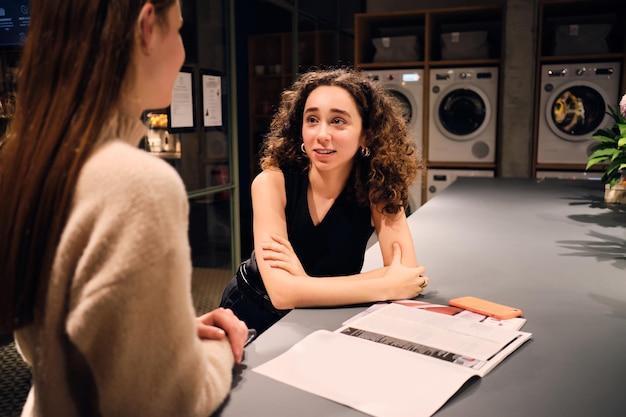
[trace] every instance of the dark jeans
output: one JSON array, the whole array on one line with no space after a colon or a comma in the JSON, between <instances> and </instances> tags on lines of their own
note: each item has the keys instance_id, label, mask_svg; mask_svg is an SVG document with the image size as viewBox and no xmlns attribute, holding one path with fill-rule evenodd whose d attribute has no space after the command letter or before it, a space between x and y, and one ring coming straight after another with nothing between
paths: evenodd
<instances>
[{"instance_id":1,"label":"dark jeans","mask_svg":"<svg viewBox=\"0 0 626 417\"><path fill-rule=\"evenodd\" d=\"M253 328L257 330L257 334L260 334L280 319L286 312L280 314L267 310L251 299L239 289L236 277L233 277L224 290L220 304L220 307L229 308L237 315L237 317L245 322L249 328Z\"/></svg>"}]
</instances>

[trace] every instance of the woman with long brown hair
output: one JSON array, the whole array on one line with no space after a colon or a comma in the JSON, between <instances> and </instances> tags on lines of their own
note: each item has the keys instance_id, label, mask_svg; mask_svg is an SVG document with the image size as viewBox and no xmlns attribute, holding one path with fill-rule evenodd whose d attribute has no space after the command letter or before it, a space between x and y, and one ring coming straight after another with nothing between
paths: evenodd
<instances>
[{"instance_id":1,"label":"woman with long brown hair","mask_svg":"<svg viewBox=\"0 0 626 417\"><path fill-rule=\"evenodd\" d=\"M22 415L93 415L206 416L220 404L230 389L232 364L241 360L248 328L228 310L219 309L196 319L191 298L191 257L187 238L188 212L186 193L180 177L168 164L137 148L146 130L140 119L143 110L168 106L172 87L185 55L179 32L182 22L179 0L30 0L31 23L19 65L16 114L0 144L0 332L15 330L15 339L31 369L33 385Z\"/></svg>"}]
</instances>

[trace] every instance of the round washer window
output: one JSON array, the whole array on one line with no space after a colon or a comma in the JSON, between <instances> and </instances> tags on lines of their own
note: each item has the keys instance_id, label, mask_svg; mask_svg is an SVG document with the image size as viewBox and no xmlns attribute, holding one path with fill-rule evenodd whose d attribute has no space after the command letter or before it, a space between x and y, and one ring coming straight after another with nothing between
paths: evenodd
<instances>
[{"instance_id":1,"label":"round washer window","mask_svg":"<svg viewBox=\"0 0 626 417\"><path fill-rule=\"evenodd\" d=\"M605 101L600 93L592 87L581 85L577 85L568 88L558 93L552 102L550 116L555 127L562 133L574 136L587 136L596 131L604 119L606 110L606 105Z\"/></svg>"},{"instance_id":2,"label":"round washer window","mask_svg":"<svg viewBox=\"0 0 626 417\"><path fill-rule=\"evenodd\" d=\"M411 123L413 110L410 102L408 98L402 93L394 89L389 88L388 90L391 95L394 96L399 104L400 110L402 115L408 124Z\"/></svg>"},{"instance_id":3,"label":"round washer window","mask_svg":"<svg viewBox=\"0 0 626 417\"><path fill-rule=\"evenodd\" d=\"M468 135L478 130L485 121L486 115L486 108L485 103L478 93L469 89L456 89L449 93L443 98L439 107L439 119L442 126L450 133L461 136Z\"/></svg>"}]
</instances>

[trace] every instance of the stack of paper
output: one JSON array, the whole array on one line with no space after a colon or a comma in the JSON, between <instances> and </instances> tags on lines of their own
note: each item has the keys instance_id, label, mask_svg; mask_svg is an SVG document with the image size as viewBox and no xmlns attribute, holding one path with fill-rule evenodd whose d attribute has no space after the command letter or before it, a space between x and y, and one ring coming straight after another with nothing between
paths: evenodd
<instances>
[{"instance_id":1,"label":"stack of paper","mask_svg":"<svg viewBox=\"0 0 626 417\"><path fill-rule=\"evenodd\" d=\"M395 303L377 306L347 321L344 326L334 332L320 330L310 334L283 354L255 368L256 372L377 417L428 416L433 414L472 376L482 377L533 335L506 327L478 322L461 317Z\"/></svg>"}]
</instances>

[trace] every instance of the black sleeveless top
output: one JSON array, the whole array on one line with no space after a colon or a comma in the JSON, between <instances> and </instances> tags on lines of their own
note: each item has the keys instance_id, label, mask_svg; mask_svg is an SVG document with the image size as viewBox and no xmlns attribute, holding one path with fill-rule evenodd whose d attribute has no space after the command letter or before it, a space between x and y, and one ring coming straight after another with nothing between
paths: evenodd
<instances>
[{"instance_id":1,"label":"black sleeveless top","mask_svg":"<svg viewBox=\"0 0 626 417\"><path fill-rule=\"evenodd\" d=\"M359 273L362 267L367 242L372 232L370 206L364 207L359 206L355 198L345 189L340 194L319 225L314 225L308 208L307 191L309 183L307 172L297 172L287 169L283 169L287 202L285 211L288 237L296 253L308 275L318 277L347 275Z\"/></svg>"},{"instance_id":2,"label":"black sleeveless top","mask_svg":"<svg viewBox=\"0 0 626 417\"><path fill-rule=\"evenodd\" d=\"M367 242L373 230L371 223L371 212L369 207L361 207L350 193L344 188L319 225L314 225L309 212L307 198L308 174L283 169L287 202L285 210L287 226L288 238L303 267L308 275L314 277L340 276L356 274L361 271ZM231 308L241 317L248 317L248 326L252 323L259 328L265 329L285 314L289 310L276 310L272 304L259 272L254 249L249 259L241 263L233 280L236 288L252 303L274 314L269 323L254 313L250 318L250 305L235 296L236 302L232 302L229 287L225 290L226 297L222 298L221 306Z\"/></svg>"}]
</instances>

